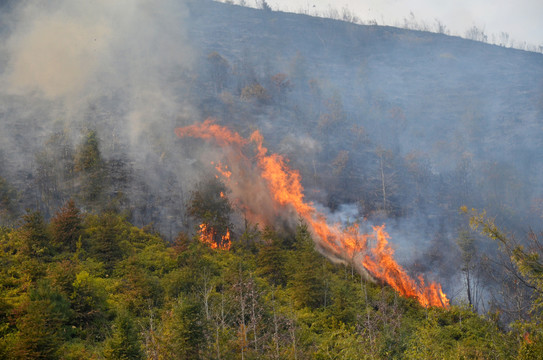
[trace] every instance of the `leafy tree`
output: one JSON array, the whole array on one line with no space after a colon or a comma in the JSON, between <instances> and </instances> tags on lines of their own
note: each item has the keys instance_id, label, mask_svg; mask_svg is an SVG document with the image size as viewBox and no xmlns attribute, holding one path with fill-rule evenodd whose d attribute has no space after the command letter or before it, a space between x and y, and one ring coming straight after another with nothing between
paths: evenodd
<instances>
[{"instance_id":1,"label":"leafy tree","mask_svg":"<svg viewBox=\"0 0 543 360\"><path fill-rule=\"evenodd\" d=\"M460 249L462 257L462 266L461 270L464 275L464 279L466 288L466 295L468 300L468 304L476 309L477 302L475 300L474 296L475 296L473 287L474 283L474 274L476 250L475 248L474 239L467 231L461 231L457 240L457 243Z\"/></svg>"},{"instance_id":2,"label":"leafy tree","mask_svg":"<svg viewBox=\"0 0 543 360\"><path fill-rule=\"evenodd\" d=\"M489 358L500 359L507 359L512 357L513 344L508 338L501 334L495 324L486 321L478 315L466 309L455 308L448 311L434 309L430 310L427 319L420 322L418 328L412 336L406 352L406 359L485 359Z\"/></svg>"},{"instance_id":3,"label":"leafy tree","mask_svg":"<svg viewBox=\"0 0 543 360\"><path fill-rule=\"evenodd\" d=\"M474 208L469 212L470 216L470 224L473 229L477 230L489 238L498 242L501 248L510 258L513 266L506 269L513 274L516 280L531 290L531 304L529 313L530 317L527 321L518 321L515 325L522 337L523 344L519 353L519 358L532 359L534 353L543 348L543 262L540 260L543 255L543 245L538 236L532 232L529 233L527 244L523 245L519 244L512 236L509 236L500 229L493 218L488 217L485 212L477 212ZM467 208L462 208L464 212L468 213Z\"/></svg>"}]
</instances>

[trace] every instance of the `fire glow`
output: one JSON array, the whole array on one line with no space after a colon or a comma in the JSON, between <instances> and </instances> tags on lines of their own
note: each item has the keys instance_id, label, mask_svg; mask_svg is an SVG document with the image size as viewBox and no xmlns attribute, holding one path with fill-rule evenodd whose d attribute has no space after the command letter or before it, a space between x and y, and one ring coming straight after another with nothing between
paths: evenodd
<instances>
[{"instance_id":1,"label":"fire glow","mask_svg":"<svg viewBox=\"0 0 543 360\"><path fill-rule=\"evenodd\" d=\"M175 129L177 137L192 137L207 140L212 140L221 147L230 165L227 176L222 172L228 168L217 165L217 171L225 177L227 187L233 186L232 177L245 175L246 169L257 168L260 179L265 180L265 186L278 212L290 207L305 221L312 232L318 245L326 252L346 261L350 261L362 271L366 271L374 278L387 284L404 296L414 298L423 306L448 307L450 302L443 292L440 284L432 282L426 286L421 275L417 281L408 276L407 272L393 259L394 251L388 242L390 238L384 225L373 227L373 233L361 234L357 225L344 230L339 224L329 225L324 214L316 210L313 204L305 201L299 172L288 167L287 161L283 156L271 153L263 146L263 136L257 131L253 132L250 137L246 139L225 127L216 124L209 119L202 123ZM255 155L249 159L243 152L255 149ZM266 223L264 215L256 214L256 218ZM238 175L234 169L244 169Z\"/></svg>"},{"instance_id":2,"label":"fire glow","mask_svg":"<svg viewBox=\"0 0 543 360\"><path fill-rule=\"evenodd\" d=\"M220 242L215 240L216 236L216 232L213 228L209 227L205 224L200 224L199 227L200 238L202 242L208 245L213 249L229 250L231 246L230 233L229 229L227 229L226 234L220 238Z\"/></svg>"}]
</instances>

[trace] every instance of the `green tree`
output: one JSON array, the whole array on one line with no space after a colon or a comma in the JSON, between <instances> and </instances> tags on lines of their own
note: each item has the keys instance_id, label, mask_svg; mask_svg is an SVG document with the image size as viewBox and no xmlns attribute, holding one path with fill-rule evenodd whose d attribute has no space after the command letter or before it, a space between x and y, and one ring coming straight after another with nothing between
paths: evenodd
<instances>
[{"instance_id":1,"label":"green tree","mask_svg":"<svg viewBox=\"0 0 543 360\"><path fill-rule=\"evenodd\" d=\"M69 333L67 325L70 315L70 305L68 300L61 294L52 289L51 284L41 280L30 292L29 296L29 300L24 307L24 314L16 320L17 331L17 338L11 355L15 359L55 359L60 357L58 351L63 341L68 339Z\"/></svg>"},{"instance_id":2,"label":"green tree","mask_svg":"<svg viewBox=\"0 0 543 360\"><path fill-rule=\"evenodd\" d=\"M260 246L257 258L258 266L257 271L259 275L267 278L272 285L277 286L286 284L285 264L286 258L282 246L282 239L270 228L267 226L262 235L264 243Z\"/></svg>"},{"instance_id":3,"label":"green tree","mask_svg":"<svg viewBox=\"0 0 543 360\"><path fill-rule=\"evenodd\" d=\"M15 218L17 211L15 202L16 200L17 194L15 190L7 181L7 180L0 176L0 224L4 223L8 223Z\"/></svg>"},{"instance_id":4,"label":"green tree","mask_svg":"<svg viewBox=\"0 0 543 360\"><path fill-rule=\"evenodd\" d=\"M123 257L123 253L121 248L120 243L127 231L127 225L122 217L112 212L106 212L99 215L89 217L86 230L87 240L89 244L89 254L96 259L104 264L105 270L111 271L115 265L115 263Z\"/></svg>"},{"instance_id":5,"label":"green tree","mask_svg":"<svg viewBox=\"0 0 543 360\"><path fill-rule=\"evenodd\" d=\"M108 324L108 315L106 280L92 276L87 271L83 270L76 275L72 285L73 289L70 295L71 305L74 312L73 319L73 324L79 329L79 337L95 341L99 341L103 340L105 336L104 329Z\"/></svg>"},{"instance_id":6,"label":"green tree","mask_svg":"<svg viewBox=\"0 0 543 360\"><path fill-rule=\"evenodd\" d=\"M186 298L179 298L177 303L174 305L172 310L165 313L163 320L164 327L161 335L162 349L161 359L171 359L175 358L182 359L198 359L205 344L205 329L201 306L198 301Z\"/></svg>"},{"instance_id":7,"label":"green tree","mask_svg":"<svg viewBox=\"0 0 543 360\"><path fill-rule=\"evenodd\" d=\"M106 345L104 351L104 358L110 360L136 360L144 358L141 342L133 320L130 314L125 311L120 311L116 318L112 327L112 336L106 340Z\"/></svg>"},{"instance_id":8,"label":"green tree","mask_svg":"<svg viewBox=\"0 0 543 360\"><path fill-rule=\"evenodd\" d=\"M297 226L296 235L296 250L294 251L290 260L290 277L288 284L293 298L298 307L303 307L316 308L324 304L325 286L322 274L322 257L316 251L306 224L301 224Z\"/></svg>"},{"instance_id":9,"label":"green tree","mask_svg":"<svg viewBox=\"0 0 543 360\"><path fill-rule=\"evenodd\" d=\"M218 246L222 245L224 237L232 226L230 222L230 217L232 209L228 199L226 196L227 190L224 184L218 179L212 178L211 180L199 184L196 190L192 192L191 198L188 207L188 211L189 215L201 224L205 225L206 229L212 234L212 239Z\"/></svg>"},{"instance_id":10,"label":"green tree","mask_svg":"<svg viewBox=\"0 0 543 360\"><path fill-rule=\"evenodd\" d=\"M51 246L50 237L43 217L39 211L35 211L27 210L27 213L23 217L23 224L21 227L19 232L23 238L21 251L28 256L35 258L48 258L51 254Z\"/></svg>"},{"instance_id":11,"label":"green tree","mask_svg":"<svg viewBox=\"0 0 543 360\"><path fill-rule=\"evenodd\" d=\"M500 244L500 248L511 260L512 267L507 267L507 271L513 273L515 281L519 282L530 290L531 300L529 315L528 319L520 319L514 324L522 343L519 353L518 359L540 359L543 347L543 262L541 258L543 254L543 243L534 232L529 232L527 241L520 245L512 235L508 235L500 229L493 218L488 217L485 212L479 212L473 209L469 212L465 206L462 210L470 215L470 224L472 228Z\"/></svg>"},{"instance_id":12,"label":"green tree","mask_svg":"<svg viewBox=\"0 0 543 360\"><path fill-rule=\"evenodd\" d=\"M76 244L82 234L82 216L79 210L75 205L74 199L70 199L55 215L51 220L51 230L53 242L60 249L72 252L76 251Z\"/></svg>"},{"instance_id":13,"label":"green tree","mask_svg":"<svg viewBox=\"0 0 543 360\"><path fill-rule=\"evenodd\" d=\"M104 163L99 148L99 141L97 133L91 130L85 134L83 141L77 149L75 156L74 167L75 172L78 176L78 182L80 186L79 192L81 200L91 208L95 208L99 205L104 188Z\"/></svg>"},{"instance_id":14,"label":"green tree","mask_svg":"<svg viewBox=\"0 0 543 360\"><path fill-rule=\"evenodd\" d=\"M457 244L460 248L462 259L462 265L461 270L463 274L466 288L466 293L469 305L474 307L475 311L477 303L474 300L474 290L473 286L474 282L474 271L476 258L476 250L475 246L474 239L466 230L460 232L457 240Z\"/></svg>"}]
</instances>

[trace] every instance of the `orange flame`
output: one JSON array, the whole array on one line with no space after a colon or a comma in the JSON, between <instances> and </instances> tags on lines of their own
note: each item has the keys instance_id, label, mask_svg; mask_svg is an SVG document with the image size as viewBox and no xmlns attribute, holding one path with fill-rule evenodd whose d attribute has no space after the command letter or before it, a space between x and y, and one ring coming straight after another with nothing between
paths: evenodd
<instances>
[{"instance_id":1,"label":"orange flame","mask_svg":"<svg viewBox=\"0 0 543 360\"><path fill-rule=\"evenodd\" d=\"M229 250L231 246L230 232L227 228L226 235L222 236L219 242L215 241L216 233L214 229L210 227L203 223L199 225L200 238L202 242L208 245L213 249Z\"/></svg>"},{"instance_id":2,"label":"orange flame","mask_svg":"<svg viewBox=\"0 0 543 360\"><path fill-rule=\"evenodd\" d=\"M220 161L215 167L215 168L223 177L227 178L227 179L231 177L232 173L232 172L228 170L228 165L225 165L223 166Z\"/></svg>"},{"instance_id":3,"label":"orange flame","mask_svg":"<svg viewBox=\"0 0 543 360\"><path fill-rule=\"evenodd\" d=\"M387 284L404 296L415 298L423 306L449 307L449 300L443 292L440 284L436 283L425 284L422 277L418 277L418 282L408 276L406 272L394 259L394 251L387 241L391 238L384 229L385 225L373 227L373 234L359 234L357 225L343 230L339 224L329 225L324 214L316 210L312 203L304 201L303 188L301 184L301 177L298 171L290 169L287 164L288 160L277 154L267 154L268 150L263 145L263 136L257 131L253 132L248 141L228 128L214 124L211 120L207 120L203 123L176 129L176 134L180 137L190 136L207 140L213 139L228 155L229 161L245 162L249 163L235 168L250 168L250 160L244 156L242 151L245 145L253 142L256 146L256 153L254 158L261 177L265 182L274 205L278 211L291 208L306 222L321 247L348 261L354 261L356 255L361 254L360 260L363 267L375 278ZM376 242L375 246L368 246L369 240ZM245 174L235 174L240 177Z\"/></svg>"}]
</instances>

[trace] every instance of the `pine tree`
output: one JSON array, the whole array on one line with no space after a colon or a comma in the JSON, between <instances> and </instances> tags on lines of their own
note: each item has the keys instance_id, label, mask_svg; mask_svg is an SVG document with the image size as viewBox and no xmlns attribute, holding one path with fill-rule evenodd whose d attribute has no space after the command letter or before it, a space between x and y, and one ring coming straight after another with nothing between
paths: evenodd
<instances>
[{"instance_id":1,"label":"pine tree","mask_svg":"<svg viewBox=\"0 0 543 360\"><path fill-rule=\"evenodd\" d=\"M104 351L104 358L110 360L136 360L144 358L140 339L132 318L129 313L125 311L121 311L116 318L112 328L113 332L111 337L106 342L106 347Z\"/></svg>"},{"instance_id":2,"label":"pine tree","mask_svg":"<svg viewBox=\"0 0 543 360\"><path fill-rule=\"evenodd\" d=\"M51 230L54 244L60 249L72 252L76 251L76 245L82 233L82 217L79 210L75 205L74 199L70 199L55 215L51 221Z\"/></svg>"},{"instance_id":3,"label":"pine tree","mask_svg":"<svg viewBox=\"0 0 543 360\"><path fill-rule=\"evenodd\" d=\"M199 302L189 299L181 298L171 311L167 312L164 319L164 329L161 337L163 344L163 358L167 359L171 358L186 359L198 359L205 344L204 325L201 306Z\"/></svg>"},{"instance_id":4,"label":"pine tree","mask_svg":"<svg viewBox=\"0 0 543 360\"><path fill-rule=\"evenodd\" d=\"M92 208L97 208L100 204L101 196L104 189L104 162L100 154L98 136L95 131L89 131L86 135L83 142L78 148L75 156L74 169L76 174L78 174L78 180L80 187L80 197L83 202Z\"/></svg>"},{"instance_id":5,"label":"pine tree","mask_svg":"<svg viewBox=\"0 0 543 360\"><path fill-rule=\"evenodd\" d=\"M190 216L197 220L200 224L204 224L211 231L213 240L217 245L221 246L224 237L232 226L230 222L230 216L232 212L232 208L227 197L225 195L227 191L225 185L219 180L214 178L206 182L199 184L197 190L192 193L191 199L188 208L188 212Z\"/></svg>"},{"instance_id":6,"label":"pine tree","mask_svg":"<svg viewBox=\"0 0 543 360\"><path fill-rule=\"evenodd\" d=\"M92 223L87 227L88 240L90 249L89 250L90 255L104 264L106 270L111 272L116 262L122 258L123 254L119 243L124 231L126 230L126 225L121 217L112 212L107 212L95 217L92 217L90 221Z\"/></svg>"},{"instance_id":7,"label":"pine tree","mask_svg":"<svg viewBox=\"0 0 543 360\"><path fill-rule=\"evenodd\" d=\"M30 257L39 258L47 258L50 254L51 247L49 235L47 231L46 224L40 212L36 211L27 210L27 212L23 217L23 224L20 232L22 235L22 252Z\"/></svg>"},{"instance_id":8,"label":"pine tree","mask_svg":"<svg viewBox=\"0 0 543 360\"><path fill-rule=\"evenodd\" d=\"M4 178L0 176L0 224L3 222L8 222L14 218L17 212L15 204L16 195L17 195L15 190Z\"/></svg>"},{"instance_id":9,"label":"pine tree","mask_svg":"<svg viewBox=\"0 0 543 360\"><path fill-rule=\"evenodd\" d=\"M306 224L300 224L297 229L296 236L296 251L292 254L295 256L291 260L291 264L289 286L296 304L300 307L316 308L322 305L324 301L324 291L325 287L322 278L322 258L316 251Z\"/></svg>"},{"instance_id":10,"label":"pine tree","mask_svg":"<svg viewBox=\"0 0 543 360\"><path fill-rule=\"evenodd\" d=\"M272 284L276 286L281 285L285 285L286 281L285 268L285 262L286 258L282 248L282 241L276 233L270 228L266 228L263 233L264 244L260 247L257 259L258 259L258 274L267 278L270 282Z\"/></svg>"},{"instance_id":11,"label":"pine tree","mask_svg":"<svg viewBox=\"0 0 543 360\"><path fill-rule=\"evenodd\" d=\"M17 359L55 359L59 357L58 351L63 341L67 339L69 334L66 324L70 316L70 306L68 300L61 294L52 289L51 284L46 282L40 281L35 288L30 291L30 297L29 301L25 306L25 313L15 321L18 329L17 338L11 353L12 358Z\"/></svg>"}]
</instances>

